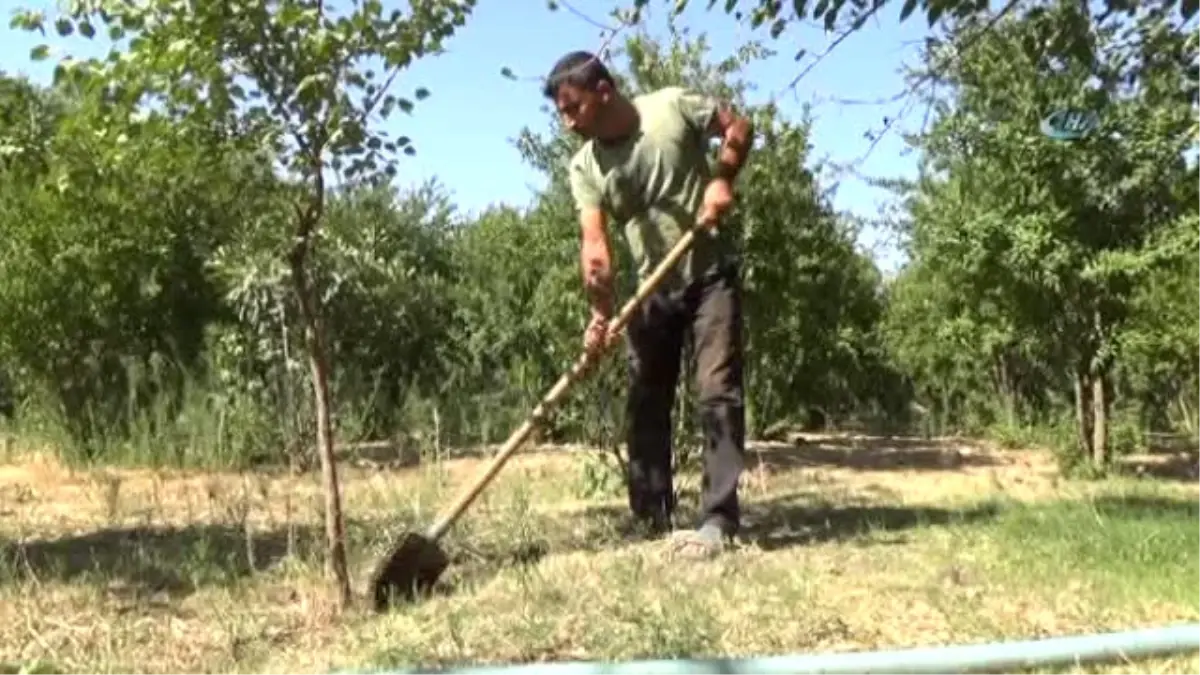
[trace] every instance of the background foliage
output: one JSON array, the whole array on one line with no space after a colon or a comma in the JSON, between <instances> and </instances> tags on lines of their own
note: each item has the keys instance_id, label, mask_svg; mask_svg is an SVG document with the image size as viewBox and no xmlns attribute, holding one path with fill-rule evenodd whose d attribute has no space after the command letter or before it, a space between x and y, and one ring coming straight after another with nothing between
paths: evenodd
<instances>
[{"instance_id":1,"label":"background foliage","mask_svg":"<svg viewBox=\"0 0 1200 675\"><path fill-rule=\"evenodd\" d=\"M861 223L832 208L804 119L786 119L774 106L745 106L742 68L768 52L755 42L724 62L710 59L704 38L676 33L663 42L630 32L613 61L631 92L677 83L732 98L754 117L762 141L743 177L733 227L740 241L747 295L749 402L752 434L766 436L785 425L991 435L1010 443L1050 443L1071 467L1144 447L1151 431L1196 436L1198 350L1197 172L1184 153L1195 148L1196 51L1171 4L1097 16L1073 2L989 12L977 9L944 15L945 38L930 41L919 80L932 83L928 129L909 140L922 158L922 179L893 185L905 204L891 224L902 234L909 260L896 277L887 279L855 242ZM120 116L115 111L138 102L104 87L88 87L75 66L46 89L7 76L0 83L0 371L8 424L22 434L47 438L68 458L201 466L308 461L315 439L301 315L281 251L299 197L315 190L303 146L263 144L270 106L200 105L192 88L170 90L179 106L160 115ZM339 443L388 438L426 450L502 440L578 353L586 311L577 271L578 237L562 165L578 142L550 122L523 130L517 142L525 161L546 174L549 186L530 204L496 206L474 218L463 217L436 182L401 192L385 179L395 171L374 154L387 143L402 151L411 141L379 139L350 124L356 142L329 150L366 178L319 189L325 207L311 260L332 366L332 414ZM546 437L619 449L624 379L617 359L572 395ZM160 51L178 58L136 70L137 58L95 69L109 84L219 67L195 42L182 54L149 42L132 50L143 60ZM1051 141L1037 131L1042 116L1060 105L1088 106L1100 112L1101 128L1078 143ZM365 43L339 43L347 52L382 53L396 69L436 46L463 18L431 15L404 24L432 42L404 53ZM354 109L348 93L335 89L296 103L284 120L297 132L312 118L346 126L335 111ZM270 100L272 71L301 80L323 70L276 55L255 75ZM681 444L694 449L690 400L679 399ZM225 36L236 43L266 19L247 15ZM208 30L205 17L180 16L176 27ZM302 32L307 14L267 24ZM110 17L113 26L136 32L137 18ZM290 174L268 170L280 156L290 158ZM378 104L412 108L397 96Z\"/></svg>"}]
</instances>

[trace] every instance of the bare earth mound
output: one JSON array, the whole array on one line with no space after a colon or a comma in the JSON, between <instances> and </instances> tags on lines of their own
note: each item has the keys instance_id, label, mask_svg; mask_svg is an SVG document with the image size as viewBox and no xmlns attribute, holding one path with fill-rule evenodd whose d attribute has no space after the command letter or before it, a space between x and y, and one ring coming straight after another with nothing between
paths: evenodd
<instances>
[{"instance_id":1,"label":"bare earth mound","mask_svg":"<svg viewBox=\"0 0 1200 675\"><path fill-rule=\"evenodd\" d=\"M659 544L622 535L623 498L587 498L583 470L587 453L543 450L517 458L447 539L455 561L436 597L383 617L357 611L335 618L322 576L319 484L316 476L190 474L140 471L69 471L54 463L34 461L0 468L0 664L79 672L328 672L333 669L543 660L767 654L905 647L1122 629L1197 620L1200 567L1196 480L1129 479L1084 484L1061 480L1044 453L997 451L959 441L810 435L804 443L755 445L745 478L746 530L739 549L713 562L670 562ZM346 509L359 591L369 568L394 531L424 526L482 460L464 459L394 471L348 470L345 474ZM1105 672L1200 672L1195 656L1108 667ZM681 481L685 495L694 492L695 476Z\"/></svg>"}]
</instances>

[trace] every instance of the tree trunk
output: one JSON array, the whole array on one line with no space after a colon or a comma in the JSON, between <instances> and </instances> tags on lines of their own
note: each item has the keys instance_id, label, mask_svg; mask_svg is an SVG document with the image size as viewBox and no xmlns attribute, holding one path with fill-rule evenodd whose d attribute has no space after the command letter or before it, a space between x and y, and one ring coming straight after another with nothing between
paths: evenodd
<instances>
[{"instance_id":1,"label":"tree trunk","mask_svg":"<svg viewBox=\"0 0 1200 675\"><path fill-rule=\"evenodd\" d=\"M1110 459L1110 418L1112 391L1110 376L1111 352L1107 350L1098 350L1092 357L1089 367L1092 389L1092 401L1093 433L1090 456L1094 466L1098 468L1106 467ZM1112 331L1112 324L1098 305L1093 311L1093 330L1096 336L1109 336Z\"/></svg>"},{"instance_id":2,"label":"tree trunk","mask_svg":"<svg viewBox=\"0 0 1200 675\"><path fill-rule=\"evenodd\" d=\"M1109 446L1110 434L1109 415L1111 403L1109 380L1106 374L1102 371L1092 374L1092 413L1093 421L1091 455L1093 463L1098 467L1106 466L1109 459Z\"/></svg>"},{"instance_id":3,"label":"tree trunk","mask_svg":"<svg viewBox=\"0 0 1200 675\"><path fill-rule=\"evenodd\" d=\"M1190 436L1196 436L1196 425L1194 421L1193 409L1193 404L1187 395L1182 391L1176 396L1177 406L1181 419L1179 426L1183 427L1184 432Z\"/></svg>"},{"instance_id":4,"label":"tree trunk","mask_svg":"<svg viewBox=\"0 0 1200 675\"><path fill-rule=\"evenodd\" d=\"M280 397L283 406L280 416L280 423L284 426L287 443L287 458L290 470L295 473L302 471L307 459L300 454L305 446L302 440L303 433L296 406L291 369L290 368L292 356L291 339L288 328L288 318L286 305L282 296L278 300L280 323L280 332L283 362L283 371L279 377Z\"/></svg>"},{"instance_id":5,"label":"tree trunk","mask_svg":"<svg viewBox=\"0 0 1200 675\"><path fill-rule=\"evenodd\" d=\"M1002 352L995 356L993 364L993 376L995 388L1001 400L1002 410L1006 424L1013 428L1017 422L1016 398L1007 360L1007 355Z\"/></svg>"},{"instance_id":6,"label":"tree trunk","mask_svg":"<svg viewBox=\"0 0 1200 675\"><path fill-rule=\"evenodd\" d=\"M337 584L339 608L347 607L353 599L346 557L344 526L339 483L334 450L329 383L331 369L319 299L312 286L307 267L312 242L324 210L325 187L319 162L314 162L314 173L311 200L304 206L297 206L297 229L289 259L294 284L302 320L306 330L306 343L314 396L317 447L322 467L325 502L325 520L327 543L326 571Z\"/></svg>"},{"instance_id":7,"label":"tree trunk","mask_svg":"<svg viewBox=\"0 0 1200 675\"><path fill-rule=\"evenodd\" d=\"M1078 437L1083 456L1091 456L1094 439L1093 433L1094 410L1092 404L1092 398L1093 390L1087 369L1078 369L1075 376L1075 396Z\"/></svg>"}]
</instances>

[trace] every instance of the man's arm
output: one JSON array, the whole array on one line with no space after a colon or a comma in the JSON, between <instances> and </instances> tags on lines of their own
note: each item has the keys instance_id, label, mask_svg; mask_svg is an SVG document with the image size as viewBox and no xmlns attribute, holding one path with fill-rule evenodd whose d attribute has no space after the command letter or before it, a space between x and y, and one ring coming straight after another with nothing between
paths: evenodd
<instances>
[{"instance_id":1,"label":"man's arm","mask_svg":"<svg viewBox=\"0 0 1200 675\"><path fill-rule=\"evenodd\" d=\"M681 89L678 96L680 110L689 123L701 134L706 142L711 138L718 137L722 139L717 161L716 176L732 182L743 167L750 150L754 133L753 124L748 118L737 113L728 102L693 91Z\"/></svg>"},{"instance_id":2,"label":"man's arm","mask_svg":"<svg viewBox=\"0 0 1200 675\"><path fill-rule=\"evenodd\" d=\"M615 303L611 252L608 239L606 214L600 208L592 206L581 208L580 217L582 233L581 264L584 286L593 312L609 318L613 315Z\"/></svg>"},{"instance_id":3,"label":"man's arm","mask_svg":"<svg viewBox=\"0 0 1200 675\"><path fill-rule=\"evenodd\" d=\"M718 156L716 175L732 182L737 176L746 161L752 144L754 131L752 122L746 117L736 113L728 103L719 101L707 129L711 137L720 137L722 140Z\"/></svg>"},{"instance_id":4,"label":"man's arm","mask_svg":"<svg viewBox=\"0 0 1200 675\"><path fill-rule=\"evenodd\" d=\"M602 197L590 175L581 156L575 156L568 167L571 192L580 214L581 238L581 271L585 290L593 312L610 318L614 311L615 297L613 285L613 268L607 228L607 217L601 206Z\"/></svg>"}]
</instances>

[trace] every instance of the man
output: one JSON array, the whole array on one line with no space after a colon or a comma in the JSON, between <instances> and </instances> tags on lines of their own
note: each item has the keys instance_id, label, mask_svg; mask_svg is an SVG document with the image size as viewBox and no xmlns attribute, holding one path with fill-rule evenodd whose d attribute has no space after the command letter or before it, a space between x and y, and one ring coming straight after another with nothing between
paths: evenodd
<instances>
[{"instance_id":1,"label":"man","mask_svg":"<svg viewBox=\"0 0 1200 675\"><path fill-rule=\"evenodd\" d=\"M737 486L744 466L741 287L732 241L716 225L733 203L732 183L746 160L753 133L750 121L735 114L727 104L676 86L630 98L621 94L606 67L592 54L580 51L567 54L554 65L542 93L554 102L565 126L587 140L569 163L570 183L582 227L581 266L592 315L585 331L585 349L594 354L609 341L608 324L616 310L608 226L610 220L620 225L641 279L646 278L684 232L699 224L693 248L627 327L630 389L627 404L630 507L636 519L657 534L670 530L674 505L671 417L685 334L691 333L706 449L700 522L694 530L679 531L673 539L679 552L706 556L720 551L741 525ZM709 168L710 140L722 138L715 169Z\"/></svg>"}]
</instances>

